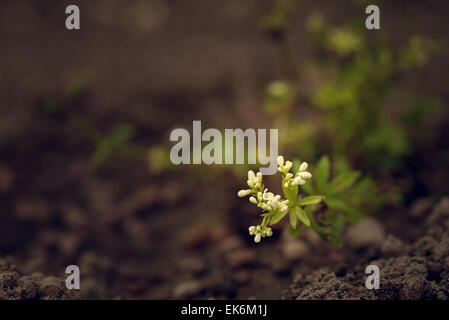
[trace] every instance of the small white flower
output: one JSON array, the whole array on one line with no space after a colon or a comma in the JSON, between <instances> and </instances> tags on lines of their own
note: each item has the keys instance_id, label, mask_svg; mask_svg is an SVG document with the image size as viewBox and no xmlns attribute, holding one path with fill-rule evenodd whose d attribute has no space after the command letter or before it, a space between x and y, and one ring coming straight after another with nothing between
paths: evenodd
<instances>
[{"instance_id":1,"label":"small white flower","mask_svg":"<svg viewBox=\"0 0 449 320\"><path fill-rule=\"evenodd\" d=\"M257 233L255 236L254 241L255 243L259 243L261 240L261 233Z\"/></svg>"},{"instance_id":2,"label":"small white flower","mask_svg":"<svg viewBox=\"0 0 449 320\"><path fill-rule=\"evenodd\" d=\"M287 173L285 177L287 179L291 179L293 176L293 174L291 173Z\"/></svg>"},{"instance_id":3,"label":"small white flower","mask_svg":"<svg viewBox=\"0 0 449 320\"><path fill-rule=\"evenodd\" d=\"M304 162L300 165L299 170L301 172L307 170L308 166L308 163L306 162Z\"/></svg>"},{"instance_id":4,"label":"small white flower","mask_svg":"<svg viewBox=\"0 0 449 320\"><path fill-rule=\"evenodd\" d=\"M255 173L251 170L249 170L248 173L248 180L249 180L253 181L256 177Z\"/></svg>"},{"instance_id":5,"label":"small white flower","mask_svg":"<svg viewBox=\"0 0 449 320\"><path fill-rule=\"evenodd\" d=\"M295 177L291 183L291 185L292 185L294 186L299 184L302 179L299 175L298 177Z\"/></svg>"},{"instance_id":6,"label":"small white flower","mask_svg":"<svg viewBox=\"0 0 449 320\"><path fill-rule=\"evenodd\" d=\"M284 212L288 211L288 206L285 206L281 207L280 211L283 213L286 213Z\"/></svg>"},{"instance_id":7,"label":"small white flower","mask_svg":"<svg viewBox=\"0 0 449 320\"><path fill-rule=\"evenodd\" d=\"M248 230L249 230L249 234L252 235L254 235L256 230L256 227L254 226L250 226Z\"/></svg>"},{"instance_id":8,"label":"small white flower","mask_svg":"<svg viewBox=\"0 0 449 320\"><path fill-rule=\"evenodd\" d=\"M289 202L289 200L285 200L281 202L280 205L281 206L287 206Z\"/></svg>"},{"instance_id":9,"label":"small white flower","mask_svg":"<svg viewBox=\"0 0 449 320\"><path fill-rule=\"evenodd\" d=\"M250 197L249 200L251 203L256 204L258 203L256 198L254 197Z\"/></svg>"},{"instance_id":10,"label":"small white flower","mask_svg":"<svg viewBox=\"0 0 449 320\"><path fill-rule=\"evenodd\" d=\"M266 188L263 193L262 198L264 200L269 200L273 198L274 196L274 194L270 192L269 193L267 188Z\"/></svg>"},{"instance_id":11,"label":"small white flower","mask_svg":"<svg viewBox=\"0 0 449 320\"><path fill-rule=\"evenodd\" d=\"M293 164L291 161L286 161L284 168L284 173L288 174L287 173L291 168Z\"/></svg>"},{"instance_id":12,"label":"small white flower","mask_svg":"<svg viewBox=\"0 0 449 320\"><path fill-rule=\"evenodd\" d=\"M304 179L308 179L312 178L312 174L310 172L304 171L302 172L300 172L299 175L301 177Z\"/></svg>"},{"instance_id":13,"label":"small white flower","mask_svg":"<svg viewBox=\"0 0 449 320\"><path fill-rule=\"evenodd\" d=\"M284 160L283 156L278 156L277 158L277 162L279 166L279 167L283 167L284 165Z\"/></svg>"},{"instance_id":14,"label":"small white flower","mask_svg":"<svg viewBox=\"0 0 449 320\"><path fill-rule=\"evenodd\" d=\"M251 190L241 190L238 192L238 196L240 197L244 197L250 194Z\"/></svg>"}]
</instances>

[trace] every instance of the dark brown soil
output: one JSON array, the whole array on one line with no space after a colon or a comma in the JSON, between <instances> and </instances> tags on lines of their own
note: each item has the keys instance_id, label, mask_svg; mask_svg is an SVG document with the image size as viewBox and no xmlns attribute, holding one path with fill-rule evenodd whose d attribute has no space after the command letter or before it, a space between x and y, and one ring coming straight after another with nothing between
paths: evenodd
<instances>
[{"instance_id":1,"label":"dark brown soil","mask_svg":"<svg viewBox=\"0 0 449 320\"><path fill-rule=\"evenodd\" d=\"M279 226L272 238L256 246L248 236L247 228L258 220L257 211L235 195L246 179L215 167L198 172L185 167L177 172L149 173L147 159L111 155L100 167L92 168L89 161L96 147L69 119L75 115L89 122L102 134L108 134L119 124L132 123L137 131L130 143L146 149L161 143L168 147L170 129L191 126L192 120L201 119L205 127L228 128L268 127L273 120L260 111L264 87L280 76L275 47L260 29L261 20L270 10L273 1L261 0L210 2L203 0L135 0L132 5L124 1L78 1L82 12L82 30L69 34L64 27L64 10L69 1L53 0L28 2L13 0L1 0L0 5L0 37L5 44L0 54L0 298L12 299L76 298L67 293L62 279L50 275L64 276L65 266L74 264L80 266L82 295L89 299L146 299L199 298L277 299L296 273L307 275L320 268L341 265L339 281L350 267L383 257L382 253L402 254L401 242L414 241L424 234L423 222L430 196L448 193L446 122L438 140L413 157L419 168L412 167L422 192L409 198L425 197L410 207L384 211L373 220L347 232L349 237L342 248L323 242L312 232L306 232L301 239L291 239ZM385 18L395 36L403 40L413 33L424 33L438 39L447 35L447 2L435 0L429 8L414 0L405 11L403 2L388 2ZM342 25L347 17L362 13L350 3L323 1L302 1L289 36L299 66L314 54L305 29L308 15L322 10L331 24ZM419 77L419 89L431 89L447 101L449 90L446 79L449 59L439 56ZM64 106L59 114L50 112L45 107L55 101ZM350 237L362 233L364 238Z\"/></svg>"},{"instance_id":2,"label":"dark brown soil","mask_svg":"<svg viewBox=\"0 0 449 320\"><path fill-rule=\"evenodd\" d=\"M50 276L46 277L40 273L34 273L30 275L25 275L18 271L17 267L0 258L0 300L8 299L9 300L55 300L78 299L82 297L78 292L66 289L64 278L52 277Z\"/></svg>"},{"instance_id":3,"label":"dark brown soil","mask_svg":"<svg viewBox=\"0 0 449 320\"><path fill-rule=\"evenodd\" d=\"M443 198L426 221L427 233L416 241L404 253L399 254L403 249L400 243L392 244L389 238L385 240L380 251L381 258L356 265L346 265L335 268L322 268L308 275L298 274L289 289L284 294L283 299L384 299L388 300L449 299L449 198ZM380 289L367 290L365 286L366 275L365 267L373 263L378 266L381 272L380 283ZM399 255L394 257L388 257L392 255Z\"/></svg>"}]
</instances>

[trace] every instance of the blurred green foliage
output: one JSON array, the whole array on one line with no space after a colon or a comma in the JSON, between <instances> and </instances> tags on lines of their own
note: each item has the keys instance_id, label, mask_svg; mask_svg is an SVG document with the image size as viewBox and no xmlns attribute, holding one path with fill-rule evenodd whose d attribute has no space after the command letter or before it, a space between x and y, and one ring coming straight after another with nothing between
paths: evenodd
<instances>
[{"instance_id":1,"label":"blurred green foliage","mask_svg":"<svg viewBox=\"0 0 449 320\"><path fill-rule=\"evenodd\" d=\"M314 222L312 226L317 233L324 239L340 245L339 234L343 229L346 222L355 223L367 214L372 213L383 203L382 195L379 193L373 180L367 177L362 177L361 172L350 169L344 161L337 162L331 169L331 162L327 156L322 156L315 167L310 169L314 177L311 182L300 187L308 194L319 194L325 197L326 210L318 218L313 216L313 212L309 210L308 212Z\"/></svg>"},{"instance_id":2,"label":"blurred green foliage","mask_svg":"<svg viewBox=\"0 0 449 320\"><path fill-rule=\"evenodd\" d=\"M322 44L324 58L313 59L313 72L323 72L328 76L317 85L310 95L311 106L324 112L324 126L332 142L332 152L340 156L348 155L354 159L361 159L366 167L378 172L397 169L401 164L402 158L411 151L411 145L407 135L407 131L401 118L395 119L385 111L385 106L397 87L397 77L409 69L425 66L436 45L430 39L420 36L412 36L406 45L396 50L389 46L387 42L380 38L372 38L368 39L363 31L351 25L341 28L332 28L322 23L319 30L312 31L319 33ZM407 104L400 109L403 116L409 112Z\"/></svg>"}]
</instances>

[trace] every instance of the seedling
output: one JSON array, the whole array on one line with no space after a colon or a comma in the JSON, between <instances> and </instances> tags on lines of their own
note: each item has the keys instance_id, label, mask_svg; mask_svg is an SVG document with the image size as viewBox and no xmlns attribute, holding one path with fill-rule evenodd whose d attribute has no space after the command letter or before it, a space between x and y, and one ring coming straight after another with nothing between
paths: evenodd
<instances>
[{"instance_id":1,"label":"seedling","mask_svg":"<svg viewBox=\"0 0 449 320\"><path fill-rule=\"evenodd\" d=\"M311 226L310 214L305 211L305 207L315 206L321 203L325 197L318 195L299 197L299 186L305 185L307 181L312 178L312 174L307 171L308 165L306 162L301 163L296 171L290 172L293 166L292 161L284 161L284 157L280 156L277 158L278 166L278 170L281 174L282 187L284 198L280 195L275 195L267 190L263 182L263 176L259 171L256 175L252 170L248 171L248 178L247 183L250 189L243 189L238 192L239 197L250 196L249 201L261 208L263 212L261 215L263 218L261 224L256 226L250 226L249 231L250 235L254 235L254 242L259 243L261 238L270 237L273 233L270 226L280 222L289 213L291 227L295 230L300 222L309 227Z\"/></svg>"}]
</instances>

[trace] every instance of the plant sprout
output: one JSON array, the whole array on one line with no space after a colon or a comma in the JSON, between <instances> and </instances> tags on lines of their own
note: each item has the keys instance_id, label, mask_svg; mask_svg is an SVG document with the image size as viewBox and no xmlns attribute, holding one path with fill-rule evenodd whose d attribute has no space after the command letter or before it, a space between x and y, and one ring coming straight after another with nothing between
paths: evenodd
<instances>
[{"instance_id":1,"label":"plant sprout","mask_svg":"<svg viewBox=\"0 0 449 320\"><path fill-rule=\"evenodd\" d=\"M247 183L250 189L243 189L238 192L239 197L250 196L249 201L261 208L263 212L261 215L263 218L261 224L256 226L249 226L249 234L253 236L256 243L260 242L261 238L270 237L273 233L270 226L280 222L290 211L290 224L295 230L299 221L309 227L311 226L310 215L304 210L306 206L313 206L319 204L325 197L317 195L314 196L298 197L299 191L299 186L305 185L307 180L312 179L312 174L307 171L308 166L307 162L300 163L296 171L290 172L293 166L291 161L284 161L283 155L277 158L278 166L278 172L280 172L282 177L282 188L285 199L280 195L275 195L264 186L262 173L258 172L256 175L252 170L248 171L248 178Z\"/></svg>"}]
</instances>

